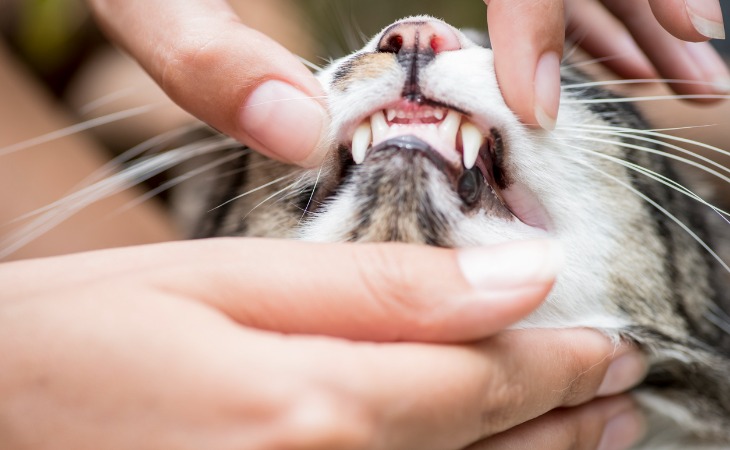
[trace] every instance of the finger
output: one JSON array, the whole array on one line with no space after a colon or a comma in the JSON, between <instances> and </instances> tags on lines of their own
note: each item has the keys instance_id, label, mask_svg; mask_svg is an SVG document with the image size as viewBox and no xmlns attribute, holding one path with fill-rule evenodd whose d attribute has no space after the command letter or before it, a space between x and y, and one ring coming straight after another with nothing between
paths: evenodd
<instances>
[{"instance_id":1,"label":"finger","mask_svg":"<svg viewBox=\"0 0 730 450\"><path fill-rule=\"evenodd\" d=\"M212 305L240 323L262 329L291 333L317 333L356 339L383 340L465 341L483 338L517 321L537 307L551 288L554 277L561 264L560 249L553 243L545 241L524 242L488 248L457 251L396 244L368 245L329 245L267 240L239 239L214 239L162 244L8 264L0 274L0 281L11 288L3 293L6 298L23 298L66 286L105 282L110 279L123 277L131 283L143 283ZM34 278L43 273L54 274L41 288Z\"/></svg>"},{"instance_id":2,"label":"finger","mask_svg":"<svg viewBox=\"0 0 730 450\"><path fill-rule=\"evenodd\" d=\"M707 43L691 44L684 42L669 34L657 21L653 14L648 2L628 0L606 0L606 7L624 23L639 45L655 66L660 75L668 79L684 80L683 82L670 84L673 90L680 94L707 96L726 92L730 79L727 68L709 47Z\"/></svg>"},{"instance_id":3,"label":"finger","mask_svg":"<svg viewBox=\"0 0 730 450\"><path fill-rule=\"evenodd\" d=\"M640 79L655 78L657 75L651 64L623 25L599 3L595 1L579 0L566 3L566 13L570 38L589 54L599 59L606 66L622 77L632 79Z\"/></svg>"},{"instance_id":4,"label":"finger","mask_svg":"<svg viewBox=\"0 0 730 450\"><path fill-rule=\"evenodd\" d=\"M559 106L560 84L559 66L562 55L564 40L564 23L563 0L537 0L528 2L503 0L484 0L488 5L487 15L491 41L494 53L496 75L503 95L508 106L519 116L523 123L548 129L554 128Z\"/></svg>"},{"instance_id":5,"label":"finger","mask_svg":"<svg viewBox=\"0 0 730 450\"><path fill-rule=\"evenodd\" d=\"M719 0L648 0L655 17L664 28L677 38L685 41L698 42L714 38L725 39L725 32Z\"/></svg>"},{"instance_id":6,"label":"finger","mask_svg":"<svg viewBox=\"0 0 730 450\"><path fill-rule=\"evenodd\" d=\"M597 332L588 330L527 330L501 333L474 347L451 347L420 344L386 344L370 349L366 347L337 362L344 367L336 372L345 385L343 389L361 398L372 399L371 411L387 411L388 417L374 417L375 423L383 423L388 428L383 432L395 442L415 439L426 430L449 437L452 441L435 442L431 435L425 436L422 448L459 448L529 421L557 407L580 404L594 397L616 353L643 361L639 354L625 346L616 350L611 342ZM634 367L633 373L625 372L623 390L638 383L646 372L646 364ZM349 364L357 364L349 358L357 359L359 366L357 373L343 370ZM388 408L394 398L399 400L394 407ZM545 448L539 446L518 448ZM386 448L403 448L396 445Z\"/></svg>"},{"instance_id":7,"label":"finger","mask_svg":"<svg viewBox=\"0 0 730 450\"><path fill-rule=\"evenodd\" d=\"M579 407L552 411L538 418L469 447L465 450L496 450L538 448L547 450L578 449L628 449L643 437L645 430L645 419L631 398L627 397L618 397L598 400Z\"/></svg>"},{"instance_id":8,"label":"finger","mask_svg":"<svg viewBox=\"0 0 730 450\"><path fill-rule=\"evenodd\" d=\"M219 130L249 145L268 156L288 162L311 166L318 164L324 155L319 145L324 135L328 119L323 106L323 91L311 73L288 51L264 35L241 24L224 0L202 0L185 2L108 0L91 0L91 4L100 22L114 40L130 52L172 99L182 107Z\"/></svg>"}]
</instances>

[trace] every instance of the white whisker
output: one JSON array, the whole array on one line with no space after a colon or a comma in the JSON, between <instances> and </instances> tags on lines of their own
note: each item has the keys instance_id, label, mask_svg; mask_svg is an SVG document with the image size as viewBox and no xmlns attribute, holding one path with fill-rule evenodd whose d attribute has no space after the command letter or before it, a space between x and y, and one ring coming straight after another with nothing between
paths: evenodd
<instances>
[{"instance_id":1,"label":"white whisker","mask_svg":"<svg viewBox=\"0 0 730 450\"><path fill-rule=\"evenodd\" d=\"M110 123L141 115L149 112L168 103L155 103L157 104L145 105L113 113L92 119L58 130L48 133L14 144L0 148L0 156L2 156L39 145Z\"/></svg>"},{"instance_id":2,"label":"white whisker","mask_svg":"<svg viewBox=\"0 0 730 450\"><path fill-rule=\"evenodd\" d=\"M726 217L730 217L730 213L727 212L706 201L700 196L681 184L659 173L637 164L626 161L616 157L588 149L568 144L566 144L566 147L575 149L614 162L627 168L633 170L654 180L710 208L724 220L730 224Z\"/></svg>"},{"instance_id":3,"label":"white whisker","mask_svg":"<svg viewBox=\"0 0 730 450\"><path fill-rule=\"evenodd\" d=\"M291 184L276 192L275 192L254 206L241 220L245 221L248 216L255 210L272 199L282 194L288 190L292 189L293 184Z\"/></svg>"},{"instance_id":4,"label":"white whisker","mask_svg":"<svg viewBox=\"0 0 730 450\"><path fill-rule=\"evenodd\" d=\"M320 71L321 67L312 62L305 58L300 56L297 56L300 62L301 62L307 67L316 72Z\"/></svg>"},{"instance_id":5,"label":"white whisker","mask_svg":"<svg viewBox=\"0 0 730 450\"><path fill-rule=\"evenodd\" d=\"M211 209L207 211L209 213L218 209L228 204L253 193L270 186L281 182L296 175L296 173L290 173L257 187L235 197L230 199Z\"/></svg>"},{"instance_id":6,"label":"white whisker","mask_svg":"<svg viewBox=\"0 0 730 450\"><path fill-rule=\"evenodd\" d=\"M622 103L648 101L656 101L680 99L726 99L730 98L730 95L720 94L687 94L683 95L667 95L649 96L627 97L600 99L567 99L561 100L561 104L591 104L614 103Z\"/></svg>"},{"instance_id":7,"label":"white whisker","mask_svg":"<svg viewBox=\"0 0 730 450\"><path fill-rule=\"evenodd\" d=\"M312 191L307 203L301 216L297 224L300 225L308 211L315 193L320 180L321 175L325 164L321 164L319 169L315 181Z\"/></svg>"},{"instance_id":8,"label":"white whisker","mask_svg":"<svg viewBox=\"0 0 730 450\"><path fill-rule=\"evenodd\" d=\"M196 156L217 151L223 146L219 136L215 138L191 144L150 157L134 163L120 172L64 197L43 208L46 211L34 219L26 226L0 240L0 259L4 259L33 240L37 238L88 206L125 190Z\"/></svg>"},{"instance_id":9,"label":"white whisker","mask_svg":"<svg viewBox=\"0 0 730 450\"><path fill-rule=\"evenodd\" d=\"M213 161L198 167L184 174L171 179L167 181L155 188L146 192L130 202L118 211L115 212L115 215L120 214L184 182L196 176L211 170L221 165L239 158L247 153L251 153L251 149L245 149L219 158ZM235 148L239 145L237 143L229 147L223 147L218 150L225 150Z\"/></svg>"},{"instance_id":10,"label":"white whisker","mask_svg":"<svg viewBox=\"0 0 730 450\"><path fill-rule=\"evenodd\" d=\"M672 79L651 78L647 79L627 79L609 80L588 82L569 84L561 86L564 89L578 89L583 88L605 86L620 85L643 84L656 84L660 83L675 84L682 84L708 86L715 86L717 83L710 82L680 79Z\"/></svg>"},{"instance_id":11,"label":"white whisker","mask_svg":"<svg viewBox=\"0 0 730 450\"><path fill-rule=\"evenodd\" d=\"M675 216L656 202L627 183L584 162L575 158L571 158L566 155L560 155L561 157L577 164L579 164L610 179L616 183L622 186L634 194L638 196L661 212L679 226L686 232L699 244L730 274L730 266L711 248L685 224Z\"/></svg>"},{"instance_id":12,"label":"white whisker","mask_svg":"<svg viewBox=\"0 0 730 450\"><path fill-rule=\"evenodd\" d=\"M574 127L579 127L606 130L612 130L624 132L630 135L639 134L649 135L665 139L697 146L726 156L730 157L730 152L714 146L701 142L664 133L660 133L659 131L663 131L662 129L652 130L641 130L629 128L608 126L592 125L577 125ZM668 131L675 130L670 128ZM680 130L686 128L677 128Z\"/></svg>"},{"instance_id":13,"label":"white whisker","mask_svg":"<svg viewBox=\"0 0 730 450\"><path fill-rule=\"evenodd\" d=\"M129 96L136 92L140 88L134 87L129 87L109 93L78 108L78 114L84 116L90 113L94 110L112 103L116 101Z\"/></svg>"},{"instance_id":14,"label":"white whisker","mask_svg":"<svg viewBox=\"0 0 730 450\"><path fill-rule=\"evenodd\" d=\"M682 163L697 168L718 178L730 184L730 177L722 174L717 171L706 166L686 158L667 152L647 147L640 146L619 141L585 136L576 136L569 138L559 138L559 140L573 140L577 139L608 144L658 155L681 162ZM662 144L667 146L689 154L712 165L717 167L726 172L730 173L730 169L709 159L693 153L685 149L669 144Z\"/></svg>"}]
</instances>

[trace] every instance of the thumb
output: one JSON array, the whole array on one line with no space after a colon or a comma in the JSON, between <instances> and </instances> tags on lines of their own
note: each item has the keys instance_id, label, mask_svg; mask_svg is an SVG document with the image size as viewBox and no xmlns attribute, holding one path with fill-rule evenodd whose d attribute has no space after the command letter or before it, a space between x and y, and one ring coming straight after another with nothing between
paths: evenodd
<instances>
[{"instance_id":1,"label":"thumb","mask_svg":"<svg viewBox=\"0 0 730 450\"><path fill-rule=\"evenodd\" d=\"M384 341L462 342L483 339L518 321L539 306L551 288L556 273L562 262L560 249L552 241L525 241L488 247L453 250L398 244L323 244L251 239L216 239L205 241L158 246L154 252L170 262L158 262L155 267L167 267L149 274L150 282L164 289L211 305L241 324L260 329L286 333L320 334L357 340ZM190 258L192 247L196 249L194 259ZM125 258L116 257L119 266ZM172 261L191 261L184 265Z\"/></svg>"},{"instance_id":2,"label":"thumb","mask_svg":"<svg viewBox=\"0 0 730 450\"><path fill-rule=\"evenodd\" d=\"M324 156L324 148L320 148L328 121L321 86L297 58L280 45L263 34L240 23L236 15L224 0L201 0L181 2L170 2L162 0L91 0L90 4L99 21L110 36L136 59L173 101L203 121L270 157L286 162L309 166L317 165Z\"/></svg>"}]
</instances>

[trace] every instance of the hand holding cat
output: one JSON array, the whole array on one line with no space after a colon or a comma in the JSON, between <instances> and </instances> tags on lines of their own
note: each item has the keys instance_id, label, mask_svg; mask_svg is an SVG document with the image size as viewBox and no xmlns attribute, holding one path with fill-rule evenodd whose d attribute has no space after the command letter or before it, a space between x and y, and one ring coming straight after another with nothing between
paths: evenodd
<instances>
[{"instance_id":1,"label":"hand holding cat","mask_svg":"<svg viewBox=\"0 0 730 450\"><path fill-rule=\"evenodd\" d=\"M723 61L705 40L725 37L719 0L535 0L531 1L485 0L491 40L495 56L495 67L502 92L508 105L526 124L535 124L547 129L554 128L559 106L560 84L559 67L563 52L566 29L581 48L621 76L631 79L651 79L659 75L667 79L684 80L671 86L678 94L701 95L724 94L730 90L730 75Z\"/></svg>"},{"instance_id":2,"label":"hand holding cat","mask_svg":"<svg viewBox=\"0 0 730 450\"><path fill-rule=\"evenodd\" d=\"M550 288L559 263L555 246L541 241L462 251L402 245L324 245L248 239L214 239L108 250L0 265L0 353L3 357L0 385L3 448L85 448L126 449L354 448L413 449L509 448L563 448L578 441L581 448L595 448L608 421L605 440L615 447L629 444L641 434L641 422L630 399L616 396L584 404L596 395L618 394L640 380L645 367L639 354L627 347L617 348L596 332L585 330L533 330L496 333L535 309ZM548 412L559 406L581 406Z\"/></svg>"},{"instance_id":3,"label":"hand holding cat","mask_svg":"<svg viewBox=\"0 0 730 450\"><path fill-rule=\"evenodd\" d=\"M316 150L327 129L328 119L321 87L299 60L270 38L243 25L224 0L175 2L140 0L89 0L99 21L113 39L123 47L140 63L175 102L207 123L270 157L308 167L316 166L324 156ZM719 0L536 0L532 1L484 0L489 4L487 16L495 55L496 70L506 102L524 122L550 129L554 126L559 104L559 66L565 38L565 25L583 49L597 58L605 58L604 63L618 74L630 78L655 78L658 72L662 77L698 82L675 84L671 86L680 94L708 94L725 93L730 85L730 76L720 57L705 43L695 43L724 36Z\"/></svg>"}]
</instances>

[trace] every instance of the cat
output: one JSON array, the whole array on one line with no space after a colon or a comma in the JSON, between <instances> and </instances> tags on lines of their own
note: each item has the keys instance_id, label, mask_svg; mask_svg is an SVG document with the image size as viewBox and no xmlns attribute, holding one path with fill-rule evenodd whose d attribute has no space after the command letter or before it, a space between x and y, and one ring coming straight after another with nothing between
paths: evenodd
<instances>
[{"instance_id":1,"label":"cat","mask_svg":"<svg viewBox=\"0 0 730 450\"><path fill-rule=\"evenodd\" d=\"M425 16L405 18L385 28L361 49L332 63L317 74L327 96L332 128L323 144L329 154L320 168L308 170L269 160L224 136L213 136L157 157L147 158L104 184L163 170L192 157L196 168L188 173L206 172L181 185L176 194L180 220L189 225L191 237L254 236L325 242L373 242L396 241L445 247L464 247L535 238L551 238L560 241L567 255L566 265L544 305L515 327L593 327L613 338L633 341L648 355L651 367L644 383L634 392L649 416L650 430L641 448L713 448L730 446L730 288L725 253L726 214L691 192L671 163L665 149L678 147L667 136L650 128L630 102L597 86L568 64L562 68L561 109L554 132L523 125L503 101L494 71L492 51L444 22Z\"/></svg>"},{"instance_id":2,"label":"cat","mask_svg":"<svg viewBox=\"0 0 730 450\"><path fill-rule=\"evenodd\" d=\"M634 340L649 356L652 368L636 395L650 412L651 429L645 447L730 445L730 330L727 267L718 255L722 228L716 224L719 213L683 186L681 178L662 151L662 144L630 103L591 84L573 68L563 67L561 110L554 132L534 129L519 122L501 97L493 67L493 53L443 22L424 16L404 19L384 29L362 49L332 63L317 75L327 93L332 125L326 145L330 155L319 170L306 170L272 162L255 153L243 154L215 185L195 185L199 208L188 216L197 218L195 237L238 235L300 239L321 242L347 241L364 242L398 241L448 247L486 245L513 240L548 237L559 240L567 252L567 265L545 304L517 327L594 327L617 339Z\"/></svg>"}]
</instances>

